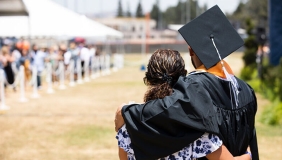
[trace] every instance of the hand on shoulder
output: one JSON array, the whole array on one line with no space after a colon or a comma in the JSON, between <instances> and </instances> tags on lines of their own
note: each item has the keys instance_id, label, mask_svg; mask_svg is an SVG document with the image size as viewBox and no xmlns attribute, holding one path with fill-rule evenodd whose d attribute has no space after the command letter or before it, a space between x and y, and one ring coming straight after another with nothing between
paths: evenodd
<instances>
[{"instance_id":1,"label":"hand on shoulder","mask_svg":"<svg viewBox=\"0 0 282 160\"><path fill-rule=\"evenodd\" d=\"M123 106L127 104L126 103L122 103L117 109L116 111L115 118L114 123L115 121L115 130L116 132L121 128L124 123L124 120L122 116L121 111Z\"/></svg>"}]
</instances>

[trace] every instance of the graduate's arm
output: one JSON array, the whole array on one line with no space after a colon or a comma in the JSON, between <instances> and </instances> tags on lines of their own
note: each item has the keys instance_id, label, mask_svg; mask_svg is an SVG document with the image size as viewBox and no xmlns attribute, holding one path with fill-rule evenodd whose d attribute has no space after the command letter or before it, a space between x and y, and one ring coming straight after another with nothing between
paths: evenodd
<instances>
[{"instance_id":1,"label":"graduate's arm","mask_svg":"<svg viewBox=\"0 0 282 160\"><path fill-rule=\"evenodd\" d=\"M244 154L240 156L233 157L233 156L223 144L221 147L220 147L215 151L207 155L206 158L209 160L251 160L251 156L248 154Z\"/></svg>"},{"instance_id":2,"label":"graduate's arm","mask_svg":"<svg viewBox=\"0 0 282 160\"><path fill-rule=\"evenodd\" d=\"M194 111L188 111L193 115L198 113L201 114L205 112L210 114L212 113L206 110L202 111L203 106L213 106L212 102L208 92L195 79L186 77L180 77L178 81L174 86L174 91L171 95L167 96L162 99L157 99L147 102L144 104L133 104L128 107L130 108L125 109L126 104L122 105L117 108L115 119L115 130L117 131L124 123L124 118L127 118L123 115L126 109L128 117L135 117L135 119L140 119L140 117L145 117L146 120L145 115L152 117L156 116L163 111L167 110L167 109L174 105L179 106L178 108L183 108L177 111L183 113L182 109L188 108ZM170 115L172 113L166 112L164 114ZM176 104L176 102L182 102L180 106L180 103ZM127 112L131 109L131 113ZM189 108L191 107L194 109Z\"/></svg>"},{"instance_id":3,"label":"graduate's arm","mask_svg":"<svg viewBox=\"0 0 282 160\"><path fill-rule=\"evenodd\" d=\"M118 147L119 149L118 153L119 155L119 159L122 160L127 160L127 154L122 148Z\"/></svg>"}]
</instances>

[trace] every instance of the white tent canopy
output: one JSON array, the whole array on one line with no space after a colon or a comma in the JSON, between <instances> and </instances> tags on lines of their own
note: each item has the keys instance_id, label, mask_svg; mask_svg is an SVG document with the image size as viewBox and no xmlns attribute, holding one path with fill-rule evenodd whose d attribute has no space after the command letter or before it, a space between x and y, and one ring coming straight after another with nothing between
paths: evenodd
<instances>
[{"instance_id":1,"label":"white tent canopy","mask_svg":"<svg viewBox=\"0 0 282 160\"><path fill-rule=\"evenodd\" d=\"M28 12L22 0L0 0L0 16L14 16L23 15L27 16L28 14Z\"/></svg>"},{"instance_id":2,"label":"white tent canopy","mask_svg":"<svg viewBox=\"0 0 282 160\"><path fill-rule=\"evenodd\" d=\"M84 16L80 15L61 6L49 0L23 0L29 12L29 18L24 16L8 17L0 17L0 36L29 36L33 37L37 36L52 37L76 37L76 36L88 38L94 38L105 39L109 37L122 38L123 34L122 33L104 25L96 22Z\"/></svg>"},{"instance_id":3,"label":"white tent canopy","mask_svg":"<svg viewBox=\"0 0 282 160\"><path fill-rule=\"evenodd\" d=\"M12 16L8 16L6 17L0 17L0 36L7 37L11 36L19 37L23 36L27 37L29 34L29 32L28 17L24 16L16 16L10 17Z\"/></svg>"}]
</instances>

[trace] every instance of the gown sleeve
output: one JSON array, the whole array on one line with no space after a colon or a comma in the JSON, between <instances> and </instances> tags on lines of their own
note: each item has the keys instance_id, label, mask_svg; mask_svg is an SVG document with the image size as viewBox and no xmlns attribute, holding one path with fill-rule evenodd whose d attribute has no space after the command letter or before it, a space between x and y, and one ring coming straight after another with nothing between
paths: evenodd
<instances>
[{"instance_id":1,"label":"gown sleeve","mask_svg":"<svg viewBox=\"0 0 282 160\"><path fill-rule=\"evenodd\" d=\"M144 104L133 104L122 107L122 114L125 121L126 127L131 139L131 145L135 152L136 160L145 160L154 159L167 156L167 153L171 154L178 151L189 144L193 142L198 138L202 136L205 132L219 135L218 125L213 103L209 94L205 88L199 82L192 78L185 77L181 77L175 85L173 94L162 99L158 99L150 101Z\"/></svg>"}]
</instances>

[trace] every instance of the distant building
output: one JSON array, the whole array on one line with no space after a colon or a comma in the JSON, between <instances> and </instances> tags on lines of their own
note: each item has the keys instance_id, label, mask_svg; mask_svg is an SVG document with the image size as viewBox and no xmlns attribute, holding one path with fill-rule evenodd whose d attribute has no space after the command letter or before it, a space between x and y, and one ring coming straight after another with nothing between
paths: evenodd
<instances>
[{"instance_id":1,"label":"distant building","mask_svg":"<svg viewBox=\"0 0 282 160\"><path fill-rule=\"evenodd\" d=\"M146 43L150 44L169 43L174 43L177 41L178 33L177 31L168 29L162 30L156 30L156 21L152 19L148 20L145 19L147 18L107 18L97 19L95 18L94 20L117 30L123 33L124 35L124 39L125 43L135 44L139 44L144 42L146 39Z\"/></svg>"}]
</instances>

